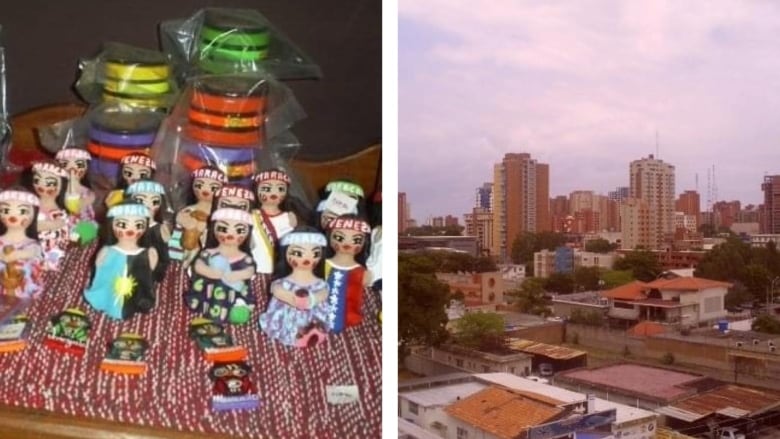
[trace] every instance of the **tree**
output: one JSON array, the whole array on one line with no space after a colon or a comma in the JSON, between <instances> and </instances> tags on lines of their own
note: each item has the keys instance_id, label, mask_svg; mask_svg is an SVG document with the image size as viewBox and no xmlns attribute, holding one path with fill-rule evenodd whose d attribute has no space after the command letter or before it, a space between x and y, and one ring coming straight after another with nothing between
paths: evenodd
<instances>
[{"instance_id":1,"label":"tree","mask_svg":"<svg viewBox=\"0 0 780 439\"><path fill-rule=\"evenodd\" d=\"M454 337L458 343L467 347L480 350L489 350L493 349L496 341L505 339L505 325L504 318L500 315L495 313L481 312L467 314L454 322L455 332ZM499 341L499 345L504 344Z\"/></svg>"},{"instance_id":2,"label":"tree","mask_svg":"<svg viewBox=\"0 0 780 439\"><path fill-rule=\"evenodd\" d=\"M635 279L631 270L609 270L601 274L601 279L604 283L602 287L607 290L629 283L635 280Z\"/></svg>"},{"instance_id":3,"label":"tree","mask_svg":"<svg viewBox=\"0 0 780 439\"><path fill-rule=\"evenodd\" d=\"M574 290L574 280L572 274L562 273L552 273L544 282L543 286L546 291L562 294L571 294Z\"/></svg>"},{"instance_id":4,"label":"tree","mask_svg":"<svg viewBox=\"0 0 780 439\"><path fill-rule=\"evenodd\" d=\"M593 291L599 289L600 271L598 267L579 267L574 270L573 279L575 291L583 290L584 291Z\"/></svg>"},{"instance_id":5,"label":"tree","mask_svg":"<svg viewBox=\"0 0 780 439\"><path fill-rule=\"evenodd\" d=\"M447 273L462 272L478 272L476 273L497 271L497 267L492 258L485 256L475 257L466 253L443 251L428 251L421 254L435 264L437 272Z\"/></svg>"},{"instance_id":6,"label":"tree","mask_svg":"<svg viewBox=\"0 0 780 439\"><path fill-rule=\"evenodd\" d=\"M751 302L753 299L752 295L742 283L736 282L732 288L730 288L725 297L725 307L728 309L734 308L743 304L747 302Z\"/></svg>"},{"instance_id":7,"label":"tree","mask_svg":"<svg viewBox=\"0 0 780 439\"><path fill-rule=\"evenodd\" d=\"M780 322L769 314L765 314L758 317L753 321L751 329L754 331L772 334L780 334Z\"/></svg>"},{"instance_id":8,"label":"tree","mask_svg":"<svg viewBox=\"0 0 780 439\"><path fill-rule=\"evenodd\" d=\"M424 226L407 228L403 233L407 236L461 236L464 229L464 226L455 226L435 227L428 225L424 225Z\"/></svg>"},{"instance_id":9,"label":"tree","mask_svg":"<svg viewBox=\"0 0 780 439\"><path fill-rule=\"evenodd\" d=\"M655 254L651 251L640 249L628 253L622 258L617 260L614 265L615 270L630 270L635 279L645 282L649 282L657 278L662 271L662 267Z\"/></svg>"},{"instance_id":10,"label":"tree","mask_svg":"<svg viewBox=\"0 0 780 439\"><path fill-rule=\"evenodd\" d=\"M537 315L548 316L552 314L550 309L551 301L546 295L543 286L544 279L534 278L526 278L519 290L511 291L507 294L515 298L515 303L520 311Z\"/></svg>"},{"instance_id":11,"label":"tree","mask_svg":"<svg viewBox=\"0 0 780 439\"><path fill-rule=\"evenodd\" d=\"M754 254L749 244L743 242L737 237L733 236L728 238L726 242L715 246L711 251L707 252L697 266L695 273L697 277L723 281L744 280L745 268L750 262Z\"/></svg>"},{"instance_id":12,"label":"tree","mask_svg":"<svg viewBox=\"0 0 780 439\"><path fill-rule=\"evenodd\" d=\"M533 254L544 249L550 250L554 250L558 247L565 244L566 238L564 234L553 232L541 232L537 233L525 232L516 237L512 244L510 253L512 261L517 264L533 263Z\"/></svg>"},{"instance_id":13,"label":"tree","mask_svg":"<svg viewBox=\"0 0 780 439\"><path fill-rule=\"evenodd\" d=\"M597 239L588 241L585 245L585 250L589 252L602 253L608 253L617 249L618 245L610 243L607 239L599 238Z\"/></svg>"},{"instance_id":14,"label":"tree","mask_svg":"<svg viewBox=\"0 0 780 439\"><path fill-rule=\"evenodd\" d=\"M445 327L448 321L445 309L450 299L449 286L437 280L434 274L436 268L435 264L423 255L400 253L398 270L399 274L399 295L398 299L399 323L399 360L402 361L409 352L409 348L414 344L436 345L446 340L447 334Z\"/></svg>"}]
</instances>

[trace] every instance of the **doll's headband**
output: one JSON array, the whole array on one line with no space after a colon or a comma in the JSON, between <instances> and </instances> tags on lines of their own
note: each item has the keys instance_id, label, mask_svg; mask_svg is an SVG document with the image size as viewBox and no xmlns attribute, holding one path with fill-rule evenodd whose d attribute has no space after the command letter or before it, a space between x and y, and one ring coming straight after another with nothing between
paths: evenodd
<instances>
[{"instance_id":1,"label":"doll's headband","mask_svg":"<svg viewBox=\"0 0 780 439\"><path fill-rule=\"evenodd\" d=\"M32 168L33 172L41 172L50 173L55 175L59 177L68 177L68 174L66 170L57 164L49 162L42 162L38 161L33 163Z\"/></svg>"},{"instance_id":2,"label":"doll's headband","mask_svg":"<svg viewBox=\"0 0 780 439\"><path fill-rule=\"evenodd\" d=\"M247 212L239 209L231 208L220 208L212 213L211 218L212 221L219 220L230 220L237 221L248 224L252 224L252 219L251 215Z\"/></svg>"},{"instance_id":3,"label":"doll's headband","mask_svg":"<svg viewBox=\"0 0 780 439\"><path fill-rule=\"evenodd\" d=\"M6 190L1 192L0 193L0 201L15 201L35 206L39 206L40 202L38 197L32 193L26 191L14 190Z\"/></svg>"},{"instance_id":4,"label":"doll's headband","mask_svg":"<svg viewBox=\"0 0 780 439\"><path fill-rule=\"evenodd\" d=\"M320 213L325 211L328 204L328 199L324 199L326 200L321 200L318 204L316 208L316 212ZM357 205L355 205L354 208L347 212L344 212L344 214L358 214Z\"/></svg>"},{"instance_id":5,"label":"doll's headband","mask_svg":"<svg viewBox=\"0 0 780 439\"><path fill-rule=\"evenodd\" d=\"M370 233L371 231L370 227L367 222L361 219L351 218L347 218L339 217L329 222L327 226L328 230L343 229L353 230L364 233Z\"/></svg>"},{"instance_id":6,"label":"doll's headband","mask_svg":"<svg viewBox=\"0 0 780 439\"><path fill-rule=\"evenodd\" d=\"M355 183L339 180L335 180L337 181L332 181L326 185L325 192L331 192L335 191L357 196L362 198L364 196L364 192L361 186Z\"/></svg>"},{"instance_id":7,"label":"doll's headband","mask_svg":"<svg viewBox=\"0 0 780 439\"><path fill-rule=\"evenodd\" d=\"M148 155L140 153L132 153L123 157L120 161L120 165L134 164L144 166L156 171L156 163Z\"/></svg>"},{"instance_id":8,"label":"doll's headband","mask_svg":"<svg viewBox=\"0 0 780 439\"><path fill-rule=\"evenodd\" d=\"M232 197L244 199L252 202L255 200L255 196L252 191L240 186L232 185L223 185L217 193L216 196L220 198L225 197Z\"/></svg>"},{"instance_id":9,"label":"doll's headband","mask_svg":"<svg viewBox=\"0 0 780 439\"><path fill-rule=\"evenodd\" d=\"M134 194L147 193L158 194L162 195L166 193L163 185L158 182L149 180L141 180L130 184L125 191L126 193L131 195Z\"/></svg>"},{"instance_id":10,"label":"doll's headband","mask_svg":"<svg viewBox=\"0 0 780 439\"><path fill-rule=\"evenodd\" d=\"M150 218L150 212L148 208L144 205L136 203L129 203L127 204L122 204L116 205L110 208L106 216L110 218L120 217L133 216Z\"/></svg>"},{"instance_id":11,"label":"doll's headband","mask_svg":"<svg viewBox=\"0 0 780 439\"><path fill-rule=\"evenodd\" d=\"M284 172L279 170L272 170L268 171L263 171L255 175L254 180L257 185L265 181L274 180L282 181L289 185L291 181L290 177Z\"/></svg>"},{"instance_id":12,"label":"doll's headband","mask_svg":"<svg viewBox=\"0 0 780 439\"><path fill-rule=\"evenodd\" d=\"M77 148L64 148L57 152L55 158L59 160L79 160L77 159L86 160L91 160L92 156L85 150Z\"/></svg>"},{"instance_id":13,"label":"doll's headband","mask_svg":"<svg viewBox=\"0 0 780 439\"><path fill-rule=\"evenodd\" d=\"M280 246L299 245L314 245L322 247L327 246L327 240L323 234L316 232L292 232L283 236L280 242Z\"/></svg>"},{"instance_id":14,"label":"doll's headband","mask_svg":"<svg viewBox=\"0 0 780 439\"><path fill-rule=\"evenodd\" d=\"M214 180L219 181L223 183L227 183L227 179L224 173L217 169L205 167L199 168L192 172L192 179L201 178L205 178Z\"/></svg>"}]
</instances>

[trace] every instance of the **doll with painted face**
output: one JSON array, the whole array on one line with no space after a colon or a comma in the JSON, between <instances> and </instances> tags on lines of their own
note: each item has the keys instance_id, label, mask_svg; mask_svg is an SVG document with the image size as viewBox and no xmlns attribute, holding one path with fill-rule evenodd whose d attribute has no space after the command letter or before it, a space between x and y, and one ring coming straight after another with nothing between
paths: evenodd
<instances>
[{"instance_id":1,"label":"doll with painted face","mask_svg":"<svg viewBox=\"0 0 780 439\"><path fill-rule=\"evenodd\" d=\"M251 212L256 200L254 193L250 190L238 185L230 184L224 184L216 194L214 199L213 208L214 210L222 208L233 208L249 212Z\"/></svg>"},{"instance_id":2,"label":"doll with painted face","mask_svg":"<svg viewBox=\"0 0 780 439\"><path fill-rule=\"evenodd\" d=\"M66 148L57 152L55 157L59 165L66 170L68 177L68 182L65 200L65 205L68 210L77 220L90 221L94 221L95 217L94 205L95 199L95 194L90 187L86 177L89 164L91 157L90 153L85 150L74 148Z\"/></svg>"},{"instance_id":3,"label":"doll with painted face","mask_svg":"<svg viewBox=\"0 0 780 439\"><path fill-rule=\"evenodd\" d=\"M351 214L363 216L365 209L364 192L361 186L348 180L335 180L328 183L324 189L322 198L317 206L314 224L324 233L326 233L328 224L339 216Z\"/></svg>"},{"instance_id":4,"label":"doll with painted face","mask_svg":"<svg viewBox=\"0 0 780 439\"><path fill-rule=\"evenodd\" d=\"M139 243L143 247L151 247L155 249L159 258L158 263L154 270L153 277L156 282L161 282L166 272L169 263L168 248L168 242L171 236L171 229L170 224L165 217L168 207L164 186L158 182L150 180L140 180L130 184L125 191L125 197L134 202L145 205L150 211L149 227Z\"/></svg>"},{"instance_id":5,"label":"doll with painted face","mask_svg":"<svg viewBox=\"0 0 780 439\"><path fill-rule=\"evenodd\" d=\"M289 175L280 170L275 169L261 172L254 177L255 191L258 197L260 207L253 212L255 228L252 240L252 255L255 261L258 273L272 274L275 257L274 251L281 239L295 228L298 222L296 215L288 209L287 203L290 181Z\"/></svg>"},{"instance_id":6,"label":"doll with painted face","mask_svg":"<svg viewBox=\"0 0 780 439\"><path fill-rule=\"evenodd\" d=\"M305 347L321 343L326 340L327 322L329 314L328 293L328 286L323 278L324 252L327 244L325 236L313 228L302 227L284 236L280 242L280 249L277 259L276 279L272 282L270 288L272 295L267 309L259 318L260 328L270 337L288 346Z\"/></svg>"},{"instance_id":7,"label":"doll with painted face","mask_svg":"<svg viewBox=\"0 0 780 439\"><path fill-rule=\"evenodd\" d=\"M40 207L37 218L37 226L39 241L42 247L44 255L44 270L58 270L62 259L65 255L67 246L70 238L69 233L73 222L65 207L65 199L68 183L68 176L67 171L57 164L49 162L34 162L32 166L32 183L33 189L40 199Z\"/></svg>"},{"instance_id":8,"label":"doll with painted face","mask_svg":"<svg viewBox=\"0 0 780 439\"><path fill-rule=\"evenodd\" d=\"M214 196L227 181L225 174L218 169L211 167L203 167L192 172L192 194L194 198L194 202L180 210L176 216L176 226L181 229L181 246L184 252L183 263L186 267L194 260L204 243L206 233L207 222L212 211Z\"/></svg>"},{"instance_id":9,"label":"doll with painted face","mask_svg":"<svg viewBox=\"0 0 780 439\"><path fill-rule=\"evenodd\" d=\"M210 219L206 244L194 263L190 290L186 294L185 301L191 310L216 321L238 324L246 323L256 302L255 296L250 287L250 281L256 272L249 251L249 239L251 232L251 216L248 212L232 208L223 208L215 210Z\"/></svg>"},{"instance_id":10,"label":"doll with painted face","mask_svg":"<svg viewBox=\"0 0 780 439\"><path fill-rule=\"evenodd\" d=\"M329 322L331 331L338 333L349 327L356 326L362 322L362 315L363 295L365 288L371 285L372 281L371 274L365 267L366 258L370 250L369 237L372 230L366 221L355 215L343 215L332 221L328 226L328 237L330 246L329 257L326 261L325 274L330 290L329 302L332 308Z\"/></svg>"},{"instance_id":11,"label":"doll with painted face","mask_svg":"<svg viewBox=\"0 0 780 439\"><path fill-rule=\"evenodd\" d=\"M36 219L40 202L37 196L27 191L21 190L4 190L0 195L0 294L9 295L26 298L35 298L40 297L43 287L42 271L43 259L43 252L38 240Z\"/></svg>"},{"instance_id":12,"label":"doll with painted face","mask_svg":"<svg viewBox=\"0 0 780 439\"><path fill-rule=\"evenodd\" d=\"M136 203L122 203L112 207L107 214L112 233L105 244L98 253L95 263L95 271L91 285L84 292L85 299L92 307L114 319L128 319L138 313L145 313L151 310L155 303L152 274L159 261L157 252L154 247L147 248L138 244L149 227L150 211L145 205Z\"/></svg>"},{"instance_id":13,"label":"doll with painted face","mask_svg":"<svg viewBox=\"0 0 780 439\"><path fill-rule=\"evenodd\" d=\"M109 193L105 200L105 205L109 208L123 201L124 199L124 192L130 184L140 180L149 180L153 178L156 170L156 162L146 154L142 153L132 153L123 157L120 161L119 174L116 188Z\"/></svg>"}]
</instances>

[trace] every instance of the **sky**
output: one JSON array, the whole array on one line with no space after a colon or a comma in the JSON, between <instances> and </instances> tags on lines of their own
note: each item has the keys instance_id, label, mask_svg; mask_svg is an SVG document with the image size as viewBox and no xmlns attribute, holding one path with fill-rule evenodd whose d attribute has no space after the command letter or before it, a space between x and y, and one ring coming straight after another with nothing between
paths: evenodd
<instances>
[{"instance_id":1,"label":"sky","mask_svg":"<svg viewBox=\"0 0 780 439\"><path fill-rule=\"evenodd\" d=\"M461 217L473 207L476 187L492 180L493 165L509 152L527 152L540 162L550 164L550 196L566 195L575 190L593 190L603 195L619 186L628 186L629 163L652 154L676 167L676 193L696 188L696 173L703 211L706 207L707 171L714 166L718 200L739 200L744 204L762 202L760 184L765 174L780 174L780 2L766 1L523 1L399 0L399 115L399 191L406 192L413 218L423 223L429 216L452 214Z\"/></svg>"}]
</instances>

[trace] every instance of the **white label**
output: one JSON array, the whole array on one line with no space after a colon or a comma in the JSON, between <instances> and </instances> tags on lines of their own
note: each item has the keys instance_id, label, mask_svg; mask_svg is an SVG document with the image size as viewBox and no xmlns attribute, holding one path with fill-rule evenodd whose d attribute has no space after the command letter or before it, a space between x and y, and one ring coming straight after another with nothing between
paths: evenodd
<instances>
[{"instance_id":1,"label":"white label","mask_svg":"<svg viewBox=\"0 0 780 439\"><path fill-rule=\"evenodd\" d=\"M332 212L338 216L357 212L356 211L357 203L357 199L353 198L346 194L341 192L331 192L324 206L325 210Z\"/></svg>"},{"instance_id":2,"label":"white label","mask_svg":"<svg viewBox=\"0 0 780 439\"><path fill-rule=\"evenodd\" d=\"M25 327L25 323L13 323L0 326L0 340L9 340L18 339L21 335Z\"/></svg>"},{"instance_id":3,"label":"white label","mask_svg":"<svg viewBox=\"0 0 780 439\"><path fill-rule=\"evenodd\" d=\"M345 386L326 386L326 394L328 403L333 404L345 404L358 402L359 398L359 392L356 385L349 385Z\"/></svg>"}]
</instances>

